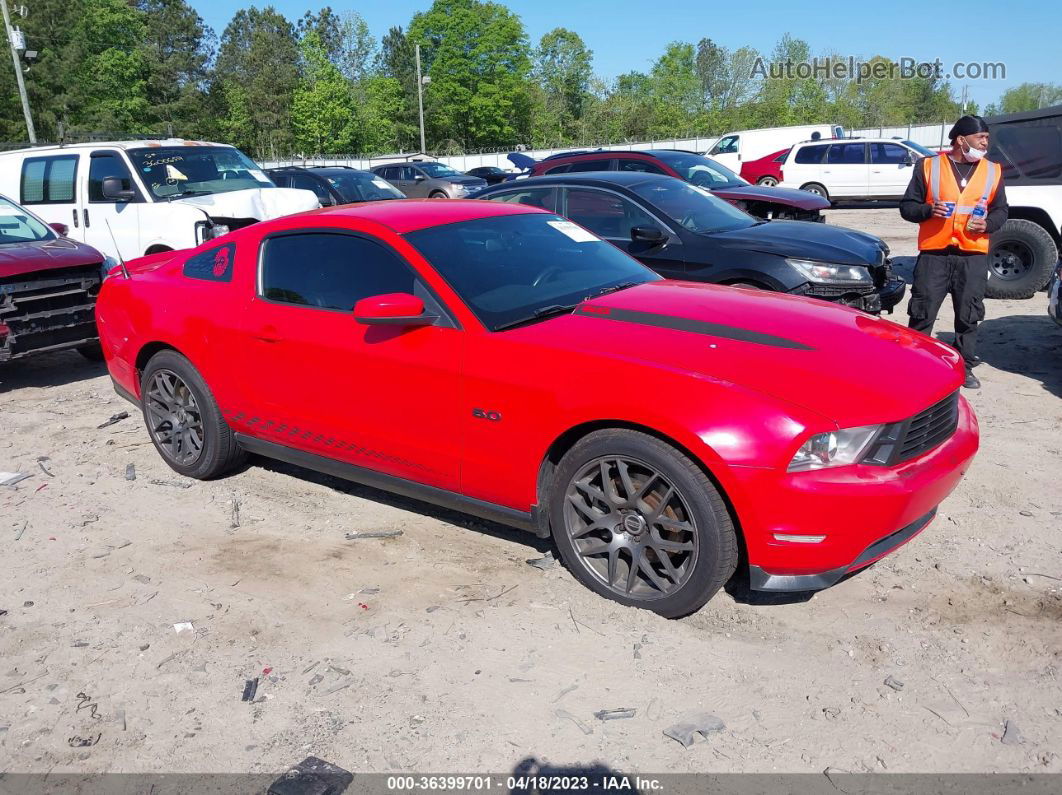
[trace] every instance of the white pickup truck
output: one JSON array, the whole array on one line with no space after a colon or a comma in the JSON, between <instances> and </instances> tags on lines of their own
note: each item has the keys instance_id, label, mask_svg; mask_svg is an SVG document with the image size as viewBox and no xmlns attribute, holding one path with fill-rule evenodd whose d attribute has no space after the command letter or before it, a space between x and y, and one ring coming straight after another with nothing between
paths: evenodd
<instances>
[{"instance_id":1,"label":"white pickup truck","mask_svg":"<svg viewBox=\"0 0 1062 795\"><path fill-rule=\"evenodd\" d=\"M1055 268L1062 245L1062 105L1033 111L997 116L989 119L990 141L989 158L1002 166L1010 212L1008 222L991 237L990 268L987 296L993 298L1029 298L1046 286Z\"/></svg>"}]
</instances>

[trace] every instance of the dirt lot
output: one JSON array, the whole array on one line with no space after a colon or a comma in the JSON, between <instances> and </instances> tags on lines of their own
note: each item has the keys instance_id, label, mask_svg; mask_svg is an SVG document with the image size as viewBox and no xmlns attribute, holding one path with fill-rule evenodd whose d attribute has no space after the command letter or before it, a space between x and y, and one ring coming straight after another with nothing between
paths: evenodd
<instances>
[{"instance_id":1,"label":"dirt lot","mask_svg":"<svg viewBox=\"0 0 1062 795\"><path fill-rule=\"evenodd\" d=\"M967 477L923 536L870 569L808 599L758 599L732 587L691 618L673 622L605 601L581 587L558 565L544 572L525 563L550 548L528 535L285 466L261 462L217 483L180 482L151 448L138 415L97 430L109 416L133 408L114 395L103 369L68 353L0 369L0 471L30 471L34 476L0 492L0 771L276 771L312 753L354 771L507 771L527 756L557 764L605 763L624 772L707 771L820 772L828 766L853 771L1062 772L1062 331L1048 321L1043 293L1028 302L989 301L982 337L981 391L968 394L982 423L982 451ZM914 254L914 229L888 209L834 211L830 220L884 235L898 255ZM686 749L661 732L689 709L703 709L723 719L726 729ZM402 529L397 538L345 541L347 531ZM637 709L632 719L601 722L592 713L621 706ZM246 678L261 678L253 703L240 701ZM951 329L948 307L939 328Z\"/></svg>"}]
</instances>

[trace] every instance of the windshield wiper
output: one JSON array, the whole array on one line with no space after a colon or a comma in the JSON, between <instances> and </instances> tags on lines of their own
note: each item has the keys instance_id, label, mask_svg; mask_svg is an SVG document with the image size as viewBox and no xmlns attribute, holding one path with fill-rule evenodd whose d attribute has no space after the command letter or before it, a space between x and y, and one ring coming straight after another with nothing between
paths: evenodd
<instances>
[{"instance_id":1,"label":"windshield wiper","mask_svg":"<svg viewBox=\"0 0 1062 795\"><path fill-rule=\"evenodd\" d=\"M204 190L189 190L172 194L167 197L167 201L172 201L176 199L191 196L211 195L214 191Z\"/></svg>"},{"instance_id":2,"label":"windshield wiper","mask_svg":"<svg viewBox=\"0 0 1062 795\"><path fill-rule=\"evenodd\" d=\"M588 300L608 294L620 291L631 287L638 286L641 282L630 281L603 288L595 293L586 296L584 300Z\"/></svg>"},{"instance_id":3,"label":"windshield wiper","mask_svg":"<svg viewBox=\"0 0 1062 795\"><path fill-rule=\"evenodd\" d=\"M539 308L530 315L521 318L495 327L493 331L501 331L535 321L540 320L559 315L571 313L579 304L572 304L570 305L551 305Z\"/></svg>"}]
</instances>

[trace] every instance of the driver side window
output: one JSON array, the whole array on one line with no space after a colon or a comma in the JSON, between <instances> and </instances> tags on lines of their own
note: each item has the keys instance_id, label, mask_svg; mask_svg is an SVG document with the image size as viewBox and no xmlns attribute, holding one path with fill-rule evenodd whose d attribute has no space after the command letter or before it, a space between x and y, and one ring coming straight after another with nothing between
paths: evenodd
<instances>
[{"instance_id":1,"label":"driver side window","mask_svg":"<svg viewBox=\"0 0 1062 795\"><path fill-rule=\"evenodd\" d=\"M629 241L632 226L659 226L657 222L643 210L632 202L616 194L594 189L580 188L566 188L566 217L579 224L603 238Z\"/></svg>"}]
</instances>

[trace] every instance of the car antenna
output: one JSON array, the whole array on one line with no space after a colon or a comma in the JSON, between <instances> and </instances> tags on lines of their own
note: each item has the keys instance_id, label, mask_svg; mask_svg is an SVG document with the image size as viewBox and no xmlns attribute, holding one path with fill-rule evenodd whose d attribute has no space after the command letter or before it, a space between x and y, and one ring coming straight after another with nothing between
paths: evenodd
<instances>
[{"instance_id":1,"label":"car antenna","mask_svg":"<svg viewBox=\"0 0 1062 795\"><path fill-rule=\"evenodd\" d=\"M123 257L118 246L117 242L110 224L109 219L105 219L108 230L114 244L119 264L123 275L125 279L129 279L130 275Z\"/></svg>"}]
</instances>

